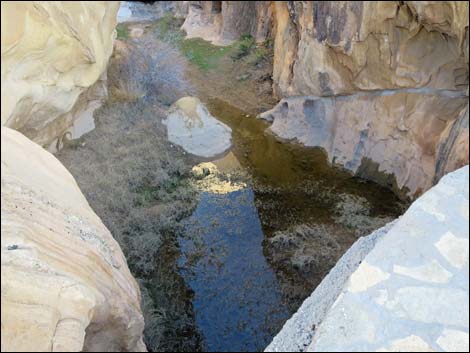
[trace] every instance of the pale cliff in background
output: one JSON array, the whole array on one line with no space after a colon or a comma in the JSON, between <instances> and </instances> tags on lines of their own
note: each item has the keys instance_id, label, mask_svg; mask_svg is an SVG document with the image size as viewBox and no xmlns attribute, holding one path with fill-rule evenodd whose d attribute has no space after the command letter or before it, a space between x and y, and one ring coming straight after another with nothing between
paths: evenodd
<instances>
[{"instance_id":1,"label":"pale cliff in background","mask_svg":"<svg viewBox=\"0 0 470 353\"><path fill-rule=\"evenodd\" d=\"M6 1L1 3L1 121L2 125L18 130L37 143L53 151L59 146L62 137L75 138L93 128L92 113L106 94L106 86L104 82L108 60L112 53L117 11L119 7L119 1L78 1L24 2Z\"/></svg>"}]
</instances>

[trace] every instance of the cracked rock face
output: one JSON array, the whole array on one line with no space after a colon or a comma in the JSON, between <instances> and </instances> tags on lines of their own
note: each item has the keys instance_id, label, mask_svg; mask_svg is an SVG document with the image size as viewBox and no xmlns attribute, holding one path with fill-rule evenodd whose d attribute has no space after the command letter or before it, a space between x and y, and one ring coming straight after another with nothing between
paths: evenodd
<instances>
[{"instance_id":1,"label":"cracked rock face","mask_svg":"<svg viewBox=\"0 0 470 353\"><path fill-rule=\"evenodd\" d=\"M211 42L216 45L227 45L237 40L243 35L250 34L259 42L266 40L271 32L273 23L272 11L273 7L270 1L189 1L188 12L184 23L182 29L186 31L188 38L200 37Z\"/></svg>"},{"instance_id":2,"label":"cracked rock face","mask_svg":"<svg viewBox=\"0 0 470 353\"><path fill-rule=\"evenodd\" d=\"M18 132L2 126L1 131L1 286L1 350L7 351L145 351L142 336L144 323L140 308L140 294L138 286L131 274L119 246L97 215L93 212L72 176L56 158Z\"/></svg>"},{"instance_id":3,"label":"cracked rock face","mask_svg":"<svg viewBox=\"0 0 470 353\"><path fill-rule=\"evenodd\" d=\"M443 2L300 2L276 2L274 11L275 31L273 81L275 94L284 98L276 108L261 116L274 122L270 130L282 138L298 140L308 146L319 146L326 150L331 161L342 165L359 175L392 187L401 194L413 197L428 189L445 174L467 164L469 159L468 100L468 2L447 1Z\"/></svg>"},{"instance_id":4,"label":"cracked rock face","mask_svg":"<svg viewBox=\"0 0 470 353\"><path fill-rule=\"evenodd\" d=\"M18 130L37 143L53 151L60 146L60 141L65 134L69 138L75 138L92 128L92 114L106 94L106 88L104 83L106 66L113 49L114 31L119 2L52 1L48 2L2 2L1 7L2 32L1 37L1 72L2 92L1 125Z\"/></svg>"},{"instance_id":5,"label":"cracked rock face","mask_svg":"<svg viewBox=\"0 0 470 353\"><path fill-rule=\"evenodd\" d=\"M425 87L439 89L466 89L468 85L468 3L454 1L424 2L359 2L355 1L337 2L296 2L275 2L275 50L274 71L275 91L279 96L302 95L325 96L384 89L415 88Z\"/></svg>"}]
</instances>

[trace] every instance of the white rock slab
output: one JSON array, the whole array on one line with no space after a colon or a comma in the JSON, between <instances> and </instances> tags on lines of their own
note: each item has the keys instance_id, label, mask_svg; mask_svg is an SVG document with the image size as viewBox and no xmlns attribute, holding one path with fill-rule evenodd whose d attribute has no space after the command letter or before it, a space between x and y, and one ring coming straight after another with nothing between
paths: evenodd
<instances>
[{"instance_id":1,"label":"white rock slab","mask_svg":"<svg viewBox=\"0 0 470 353\"><path fill-rule=\"evenodd\" d=\"M444 329L442 335L438 338L437 342L440 347L445 351L452 352L469 352L469 336L468 332L464 332L456 330L448 329Z\"/></svg>"},{"instance_id":2,"label":"white rock slab","mask_svg":"<svg viewBox=\"0 0 470 353\"><path fill-rule=\"evenodd\" d=\"M311 333L313 337L306 351L429 351L434 350L455 351L468 351L469 313L469 279L468 275L469 257L469 229L465 211L461 211L469 202L469 167L467 166L443 177L438 184L413 203L407 211L381 239L350 278L342 292L323 320ZM363 332L375 332L374 336L363 336Z\"/></svg>"},{"instance_id":3,"label":"white rock slab","mask_svg":"<svg viewBox=\"0 0 470 353\"><path fill-rule=\"evenodd\" d=\"M222 154L231 147L231 128L214 118L201 101L195 97L183 97L173 104L169 110L166 118L163 122L167 127L168 138L170 142L180 146L186 151L197 156L209 158Z\"/></svg>"}]
</instances>

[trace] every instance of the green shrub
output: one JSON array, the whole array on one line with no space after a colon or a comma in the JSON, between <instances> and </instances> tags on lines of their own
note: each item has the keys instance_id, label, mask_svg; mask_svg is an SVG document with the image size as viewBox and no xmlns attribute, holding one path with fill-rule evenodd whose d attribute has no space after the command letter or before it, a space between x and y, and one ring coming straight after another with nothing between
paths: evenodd
<instances>
[{"instance_id":1,"label":"green shrub","mask_svg":"<svg viewBox=\"0 0 470 353\"><path fill-rule=\"evenodd\" d=\"M241 59L243 57L247 56L255 45L255 40L251 35L247 34L241 36L239 41L235 44L235 49L231 55L232 59L237 60Z\"/></svg>"},{"instance_id":2,"label":"green shrub","mask_svg":"<svg viewBox=\"0 0 470 353\"><path fill-rule=\"evenodd\" d=\"M128 39L129 37L129 30L126 24L121 23L116 26L117 35L117 39L122 40Z\"/></svg>"},{"instance_id":3,"label":"green shrub","mask_svg":"<svg viewBox=\"0 0 470 353\"><path fill-rule=\"evenodd\" d=\"M187 57L189 61L196 65L202 70L207 71L205 70L213 69L217 67L220 59L224 57L225 55L231 51L231 46L224 47L216 46L205 40L198 38L184 39L180 44L180 49L183 54Z\"/></svg>"}]
</instances>

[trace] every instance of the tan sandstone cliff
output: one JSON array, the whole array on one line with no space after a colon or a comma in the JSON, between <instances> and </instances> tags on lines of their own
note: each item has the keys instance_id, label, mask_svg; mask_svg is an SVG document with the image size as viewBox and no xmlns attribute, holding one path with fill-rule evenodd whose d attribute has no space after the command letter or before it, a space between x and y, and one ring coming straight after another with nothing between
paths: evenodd
<instances>
[{"instance_id":1,"label":"tan sandstone cliff","mask_svg":"<svg viewBox=\"0 0 470 353\"><path fill-rule=\"evenodd\" d=\"M447 1L437 2L347 2L316 2L276 2L275 7L275 21L274 92L285 99L272 111L264 116L275 120L271 130L282 137L295 138L310 146L322 146L328 154L330 161L338 163L358 174L389 185L403 194L415 196L430 188L441 176L468 163L469 150L468 105L468 2ZM308 96L301 99L293 97Z\"/></svg>"},{"instance_id":2,"label":"tan sandstone cliff","mask_svg":"<svg viewBox=\"0 0 470 353\"><path fill-rule=\"evenodd\" d=\"M72 176L57 159L40 146L55 149L63 136L73 137L93 127L92 113L105 93L102 77L112 50L118 2L9 2L1 3L2 28L1 33L1 123L1 351L145 351L142 336L144 321L141 313L139 288L129 269L119 246L97 215L93 212Z\"/></svg>"},{"instance_id":3,"label":"tan sandstone cliff","mask_svg":"<svg viewBox=\"0 0 470 353\"><path fill-rule=\"evenodd\" d=\"M60 141L63 137L76 138L93 128L92 113L106 94L106 87L104 83L107 62L112 52L116 16L119 6L119 1L71 1L28 1L24 2L1 1L1 124L20 131L35 142L53 151L60 145Z\"/></svg>"},{"instance_id":4,"label":"tan sandstone cliff","mask_svg":"<svg viewBox=\"0 0 470 353\"><path fill-rule=\"evenodd\" d=\"M218 44L227 44L247 32L262 41L271 35L274 41L273 92L281 101L276 108L260 116L275 122L270 129L280 137L297 140L309 146L319 146L325 149L331 162L339 163L359 175L389 185L402 195L415 196L430 188L442 175L468 163L469 153L468 104L468 36L469 2L449 1L380 1L376 2L348 1L327 2L319 1L257 1L244 5L229 1L190 2L188 17L183 26L190 36L199 36Z\"/></svg>"},{"instance_id":5,"label":"tan sandstone cliff","mask_svg":"<svg viewBox=\"0 0 470 353\"><path fill-rule=\"evenodd\" d=\"M119 246L97 215L93 212L72 176L55 157L17 131L2 126L1 131L1 342L1 351L123 351L144 351L145 347L142 341L143 319L140 309L140 294L138 285L132 276Z\"/></svg>"},{"instance_id":6,"label":"tan sandstone cliff","mask_svg":"<svg viewBox=\"0 0 470 353\"><path fill-rule=\"evenodd\" d=\"M249 34L253 36L257 42L263 41L267 39L271 32L273 23L272 4L268 1L189 1L188 12L182 27L186 32L188 38L199 37L212 42L217 45L227 45L239 39L241 35Z\"/></svg>"}]
</instances>

